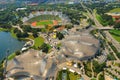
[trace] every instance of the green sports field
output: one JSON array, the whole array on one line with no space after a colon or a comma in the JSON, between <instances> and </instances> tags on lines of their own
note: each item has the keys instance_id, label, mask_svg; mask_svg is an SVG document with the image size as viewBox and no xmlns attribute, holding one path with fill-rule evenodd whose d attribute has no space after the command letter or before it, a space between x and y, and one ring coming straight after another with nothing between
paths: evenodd
<instances>
[{"instance_id":1,"label":"green sports field","mask_svg":"<svg viewBox=\"0 0 120 80\"><path fill-rule=\"evenodd\" d=\"M42 15L34 17L27 21L28 23L37 22L45 20L62 20L58 17L60 16L48 15ZM44 25L44 22L43 23ZM41 24L41 23L40 22L40 24Z\"/></svg>"},{"instance_id":2,"label":"green sports field","mask_svg":"<svg viewBox=\"0 0 120 80\"><path fill-rule=\"evenodd\" d=\"M53 24L53 21L49 20L45 21L40 21L36 23L36 26L44 25L48 25Z\"/></svg>"}]
</instances>

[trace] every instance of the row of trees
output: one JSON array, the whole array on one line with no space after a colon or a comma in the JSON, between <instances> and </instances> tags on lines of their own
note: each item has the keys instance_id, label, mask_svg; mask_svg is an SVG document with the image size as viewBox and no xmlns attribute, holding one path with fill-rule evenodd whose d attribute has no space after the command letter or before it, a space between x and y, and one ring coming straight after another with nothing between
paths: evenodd
<instances>
[{"instance_id":1,"label":"row of trees","mask_svg":"<svg viewBox=\"0 0 120 80\"><path fill-rule=\"evenodd\" d=\"M11 29L13 27L11 25L7 24L0 24L0 28Z\"/></svg>"}]
</instances>

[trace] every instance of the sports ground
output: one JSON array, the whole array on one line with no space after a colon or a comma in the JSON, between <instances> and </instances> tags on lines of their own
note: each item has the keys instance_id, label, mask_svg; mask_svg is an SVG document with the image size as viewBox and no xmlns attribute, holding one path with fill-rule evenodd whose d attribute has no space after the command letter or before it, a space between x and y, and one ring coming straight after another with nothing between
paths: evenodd
<instances>
[{"instance_id":1,"label":"sports ground","mask_svg":"<svg viewBox=\"0 0 120 80\"><path fill-rule=\"evenodd\" d=\"M55 26L53 25L58 25L58 23L61 19L60 20L59 16L49 15L39 15L41 16L37 16L33 18L32 17L29 21L28 19L28 23L33 27L38 27L46 25Z\"/></svg>"},{"instance_id":2,"label":"sports ground","mask_svg":"<svg viewBox=\"0 0 120 80\"><path fill-rule=\"evenodd\" d=\"M50 25L57 25L58 23L58 21L56 20L43 20L41 21L36 21L31 23L31 26L36 27L37 26Z\"/></svg>"}]
</instances>

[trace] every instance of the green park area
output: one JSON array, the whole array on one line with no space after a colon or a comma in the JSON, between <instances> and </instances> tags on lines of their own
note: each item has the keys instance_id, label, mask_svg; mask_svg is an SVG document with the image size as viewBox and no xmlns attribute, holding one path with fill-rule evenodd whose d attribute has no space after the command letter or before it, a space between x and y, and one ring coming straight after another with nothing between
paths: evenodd
<instances>
[{"instance_id":1,"label":"green park area","mask_svg":"<svg viewBox=\"0 0 120 80\"><path fill-rule=\"evenodd\" d=\"M80 80L80 75L70 72L69 75L70 80Z\"/></svg>"},{"instance_id":2,"label":"green park area","mask_svg":"<svg viewBox=\"0 0 120 80\"><path fill-rule=\"evenodd\" d=\"M104 26L110 25L114 25L113 24L115 20L110 16L106 14L101 14L97 13L97 11L98 10L94 9L94 13L96 17L96 18L99 22L101 24Z\"/></svg>"},{"instance_id":3,"label":"green park area","mask_svg":"<svg viewBox=\"0 0 120 80\"><path fill-rule=\"evenodd\" d=\"M96 78L92 78L91 80L96 80Z\"/></svg>"},{"instance_id":4,"label":"green park area","mask_svg":"<svg viewBox=\"0 0 120 80\"><path fill-rule=\"evenodd\" d=\"M17 38L16 34L14 32L14 28L12 28L10 32L11 32L11 36L15 38Z\"/></svg>"},{"instance_id":5,"label":"green park area","mask_svg":"<svg viewBox=\"0 0 120 80\"><path fill-rule=\"evenodd\" d=\"M120 12L120 8L116 8L109 11L111 13Z\"/></svg>"},{"instance_id":6,"label":"green park area","mask_svg":"<svg viewBox=\"0 0 120 80\"><path fill-rule=\"evenodd\" d=\"M44 25L48 25L53 24L53 21L49 20L44 20L46 21L38 21L36 25L37 26Z\"/></svg>"},{"instance_id":7,"label":"green park area","mask_svg":"<svg viewBox=\"0 0 120 80\"><path fill-rule=\"evenodd\" d=\"M105 26L108 24L106 23L105 22L101 15L98 14L96 9L94 9L94 12L96 16L96 19L104 26Z\"/></svg>"},{"instance_id":8,"label":"green park area","mask_svg":"<svg viewBox=\"0 0 120 80\"><path fill-rule=\"evenodd\" d=\"M8 60L12 60L16 55L17 54L13 53L12 54L8 56Z\"/></svg>"},{"instance_id":9,"label":"green park area","mask_svg":"<svg viewBox=\"0 0 120 80\"><path fill-rule=\"evenodd\" d=\"M62 70L58 72L57 80L62 80L64 78L66 80L80 80L81 76L82 75L80 75L75 72L74 73L67 70Z\"/></svg>"},{"instance_id":10,"label":"green park area","mask_svg":"<svg viewBox=\"0 0 120 80\"><path fill-rule=\"evenodd\" d=\"M83 64L84 66L86 75L90 77L92 76L91 63L92 62L84 62Z\"/></svg>"},{"instance_id":11,"label":"green park area","mask_svg":"<svg viewBox=\"0 0 120 80\"><path fill-rule=\"evenodd\" d=\"M102 16L96 13L96 17L99 22L104 26L107 26L108 24L108 23L104 21L105 20L101 17Z\"/></svg>"},{"instance_id":12,"label":"green park area","mask_svg":"<svg viewBox=\"0 0 120 80\"><path fill-rule=\"evenodd\" d=\"M1 28L0 27L0 31L9 31L7 29Z\"/></svg>"},{"instance_id":13,"label":"green park area","mask_svg":"<svg viewBox=\"0 0 120 80\"><path fill-rule=\"evenodd\" d=\"M113 38L119 42L120 42L120 30L111 30L109 31L110 33L113 37Z\"/></svg>"},{"instance_id":14,"label":"green park area","mask_svg":"<svg viewBox=\"0 0 120 80\"><path fill-rule=\"evenodd\" d=\"M37 48L41 46L42 46L42 45L44 42L44 38L42 37L38 37L34 39L35 43L34 45L36 49Z\"/></svg>"},{"instance_id":15,"label":"green park area","mask_svg":"<svg viewBox=\"0 0 120 80\"><path fill-rule=\"evenodd\" d=\"M30 23L37 21L38 23L38 21L49 20L60 20L59 16L49 15L42 15L34 17L27 21Z\"/></svg>"}]
</instances>

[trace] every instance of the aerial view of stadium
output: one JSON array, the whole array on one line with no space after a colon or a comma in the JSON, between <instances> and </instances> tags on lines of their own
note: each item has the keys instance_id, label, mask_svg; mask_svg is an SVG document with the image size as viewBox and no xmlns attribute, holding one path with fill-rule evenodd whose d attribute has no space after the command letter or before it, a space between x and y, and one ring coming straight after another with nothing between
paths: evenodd
<instances>
[{"instance_id":1,"label":"aerial view of stadium","mask_svg":"<svg viewBox=\"0 0 120 80\"><path fill-rule=\"evenodd\" d=\"M0 0L0 80L120 80L120 0Z\"/></svg>"}]
</instances>

